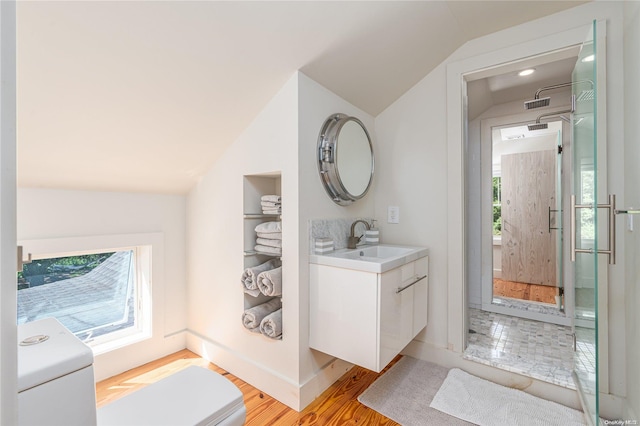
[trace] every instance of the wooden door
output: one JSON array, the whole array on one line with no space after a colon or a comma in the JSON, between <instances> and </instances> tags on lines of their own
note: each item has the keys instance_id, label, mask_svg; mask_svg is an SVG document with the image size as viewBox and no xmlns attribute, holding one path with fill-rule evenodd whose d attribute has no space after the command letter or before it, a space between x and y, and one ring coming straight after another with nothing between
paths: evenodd
<instances>
[{"instance_id":1,"label":"wooden door","mask_svg":"<svg viewBox=\"0 0 640 426\"><path fill-rule=\"evenodd\" d=\"M502 216L502 280L556 286L556 248L555 231L549 229L549 208L556 209L555 188L555 168L556 154L554 150L531 152L505 155L501 156Z\"/></svg>"}]
</instances>

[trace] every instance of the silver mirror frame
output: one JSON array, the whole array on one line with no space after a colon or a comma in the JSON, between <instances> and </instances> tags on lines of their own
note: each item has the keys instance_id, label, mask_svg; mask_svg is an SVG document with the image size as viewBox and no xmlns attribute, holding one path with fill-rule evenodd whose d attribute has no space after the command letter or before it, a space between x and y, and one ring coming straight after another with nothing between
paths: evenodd
<instances>
[{"instance_id":1,"label":"silver mirror frame","mask_svg":"<svg viewBox=\"0 0 640 426\"><path fill-rule=\"evenodd\" d=\"M338 113L330 116L323 125L318 138L317 148L318 168L320 178L327 193L332 200L337 204L344 206L350 205L355 201L364 197L370 188L372 183L375 165L375 158L371 138L365 126L359 119L343 114ZM360 194L351 194L344 185L341 179L337 164L338 164L337 152L339 136L343 126L350 121L356 122L363 129L368 141L371 154L371 164L369 181L364 191Z\"/></svg>"}]
</instances>

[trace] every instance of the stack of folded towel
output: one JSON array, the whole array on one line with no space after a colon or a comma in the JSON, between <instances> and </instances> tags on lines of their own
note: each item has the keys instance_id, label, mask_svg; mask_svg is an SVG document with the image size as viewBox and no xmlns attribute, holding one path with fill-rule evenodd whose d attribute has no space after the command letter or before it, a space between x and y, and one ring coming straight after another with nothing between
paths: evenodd
<instances>
[{"instance_id":1,"label":"stack of folded towel","mask_svg":"<svg viewBox=\"0 0 640 426\"><path fill-rule=\"evenodd\" d=\"M243 326L252 332L259 333L273 339L281 339L282 331L282 306L280 298L273 298L267 302L245 310L242 316Z\"/></svg>"},{"instance_id":2,"label":"stack of folded towel","mask_svg":"<svg viewBox=\"0 0 640 426\"><path fill-rule=\"evenodd\" d=\"M263 214L281 214L281 196L277 195L265 195L261 197L261 205Z\"/></svg>"},{"instance_id":3,"label":"stack of folded towel","mask_svg":"<svg viewBox=\"0 0 640 426\"><path fill-rule=\"evenodd\" d=\"M257 236L255 249L256 251L273 255L282 255L282 230L280 221L275 221L273 222L265 222L258 225L255 229Z\"/></svg>"}]
</instances>

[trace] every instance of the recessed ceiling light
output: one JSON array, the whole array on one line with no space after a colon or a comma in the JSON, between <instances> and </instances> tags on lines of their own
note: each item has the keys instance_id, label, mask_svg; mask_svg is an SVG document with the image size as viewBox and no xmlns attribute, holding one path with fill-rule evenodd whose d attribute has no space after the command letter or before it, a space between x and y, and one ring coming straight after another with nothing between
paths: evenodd
<instances>
[{"instance_id":1,"label":"recessed ceiling light","mask_svg":"<svg viewBox=\"0 0 640 426\"><path fill-rule=\"evenodd\" d=\"M593 54L591 54L582 59L581 62L590 62L594 61L595 57L595 55Z\"/></svg>"},{"instance_id":2,"label":"recessed ceiling light","mask_svg":"<svg viewBox=\"0 0 640 426\"><path fill-rule=\"evenodd\" d=\"M533 74L535 71L536 70L532 68L530 69L526 69L518 73L519 76L527 76Z\"/></svg>"}]
</instances>

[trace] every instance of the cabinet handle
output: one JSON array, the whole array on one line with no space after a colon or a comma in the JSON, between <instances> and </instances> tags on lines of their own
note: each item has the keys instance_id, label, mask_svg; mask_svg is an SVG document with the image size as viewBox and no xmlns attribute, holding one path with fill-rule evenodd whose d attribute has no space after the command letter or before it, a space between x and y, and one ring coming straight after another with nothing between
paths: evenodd
<instances>
[{"instance_id":1,"label":"cabinet handle","mask_svg":"<svg viewBox=\"0 0 640 426\"><path fill-rule=\"evenodd\" d=\"M410 287L414 285L428 276L426 275L419 277L416 280L409 284L403 287L398 287L396 290L396 294L400 293Z\"/></svg>"}]
</instances>

